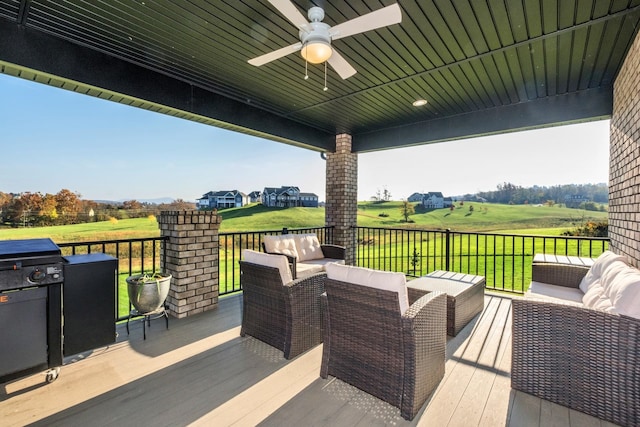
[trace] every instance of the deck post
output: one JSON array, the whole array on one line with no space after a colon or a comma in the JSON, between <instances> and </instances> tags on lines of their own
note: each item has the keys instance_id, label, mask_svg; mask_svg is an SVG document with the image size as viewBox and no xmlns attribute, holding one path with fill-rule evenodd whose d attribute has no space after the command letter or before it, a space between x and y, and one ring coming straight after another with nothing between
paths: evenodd
<instances>
[{"instance_id":1,"label":"deck post","mask_svg":"<svg viewBox=\"0 0 640 427\"><path fill-rule=\"evenodd\" d=\"M338 134L336 138L336 150L326 154L326 197L325 220L326 226L334 227L333 238L333 243L346 247L345 263L349 265L356 265L356 254L357 196L357 154L352 152L352 139L350 134Z\"/></svg>"},{"instance_id":2,"label":"deck post","mask_svg":"<svg viewBox=\"0 0 640 427\"><path fill-rule=\"evenodd\" d=\"M640 35L637 35L615 80L613 95L613 112L610 124L609 195L609 209L608 228L611 250L618 254L625 255L630 263L636 267L640 267L640 186L640 153L638 149L640 142L640 75Z\"/></svg>"},{"instance_id":3,"label":"deck post","mask_svg":"<svg viewBox=\"0 0 640 427\"><path fill-rule=\"evenodd\" d=\"M161 267L162 271L172 274L171 286L167 300L170 314L178 318L182 318L217 307L219 288L219 270L218 261L219 239L218 235L221 218L216 212L191 210L193 211L163 211L157 219L161 230L161 236L169 238L164 243L161 257L162 263Z\"/></svg>"}]
</instances>

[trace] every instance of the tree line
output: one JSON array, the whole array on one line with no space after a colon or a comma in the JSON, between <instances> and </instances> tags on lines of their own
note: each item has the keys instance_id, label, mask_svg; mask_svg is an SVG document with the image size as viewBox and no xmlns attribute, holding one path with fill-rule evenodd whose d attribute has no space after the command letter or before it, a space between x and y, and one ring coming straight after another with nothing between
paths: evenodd
<instances>
[{"instance_id":1,"label":"tree line","mask_svg":"<svg viewBox=\"0 0 640 427\"><path fill-rule=\"evenodd\" d=\"M595 184L576 184L560 185L548 187L544 186L535 186L526 188L507 182L498 185L495 191L480 192L475 195L480 197L491 203L514 204L564 204L568 197L575 196L581 196L592 203L597 203L604 204L608 203L608 185L603 183Z\"/></svg>"},{"instance_id":2,"label":"tree line","mask_svg":"<svg viewBox=\"0 0 640 427\"><path fill-rule=\"evenodd\" d=\"M167 204L157 204L147 203L131 200L120 203L104 203L82 199L82 196L67 189L63 189L55 194L35 192L26 192L18 194L0 192L0 225L15 227L62 225L111 220L112 218L121 219L143 217L155 215L164 210L190 210L195 208L195 204L179 199Z\"/></svg>"}]
</instances>

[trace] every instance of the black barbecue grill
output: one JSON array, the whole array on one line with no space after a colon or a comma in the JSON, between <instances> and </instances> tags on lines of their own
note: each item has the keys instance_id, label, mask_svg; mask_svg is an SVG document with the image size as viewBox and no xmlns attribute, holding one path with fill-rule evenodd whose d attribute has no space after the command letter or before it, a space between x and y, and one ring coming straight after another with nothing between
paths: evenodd
<instances>
[{"instance_id":1,"label":"black barbecue grill","mask_svg":"<svg viewBox=\"0 0 640 427\"><path fill-rule=\"evenodd\" d=\"M56 379L63 361L62 350L62 284L64 280L63 261L60 249L51 239L0 240L0 384L22 376L46 370L46 376L48 383Z\"/></svg>"}]
</instances>

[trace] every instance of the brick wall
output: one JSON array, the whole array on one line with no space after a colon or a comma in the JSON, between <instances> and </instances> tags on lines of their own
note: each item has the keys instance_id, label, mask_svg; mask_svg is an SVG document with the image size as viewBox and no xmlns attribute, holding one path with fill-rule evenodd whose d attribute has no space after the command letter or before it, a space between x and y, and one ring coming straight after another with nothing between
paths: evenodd
<instances>
[{"instance_id":1,"label":"brick wall","mask_svg":"<svg viewBox=\"0 0 640 427\"><path fill-rule=\"evenodd\" d=\"M617 253L626 255L635 267L640 267L640 36L637 36L635 41L614 84L614 102L610 130L610 164L609 197L610 208L609 217L609 234L612 250Z\"/></svg>"},{"instance_id":2,"label":"brick wall","mask_svg":"<svg viewBox=\"0 0 640 427\"><path fill-rule=\"evenodd\" d=\"M351 136L347 134L336 135L336 150L332 153L327 153L326 176L326 197L325 222L327 226L334 226L334 243L346 247L346 264L355 265L356 243L356 230L352 227L357 224L357 154L351 152Z\"/></svg>"},{"instance_id":3,"label":"brick wall","mask_svg":"<svg viewBox=\"0 0 640 427\"><path fill-rule=\"evenodd\" d=\"M160 258L165 260L161 270L172 274L171 288L167 300L170 312L175 317L182 318L214 308L217 304L219 291L218 283L218 234L221 218L215 212L207 211L162 211L158 219L162 237L168 236L169 240L164 244L164 252Z\"/></svg>"}]
</instances>

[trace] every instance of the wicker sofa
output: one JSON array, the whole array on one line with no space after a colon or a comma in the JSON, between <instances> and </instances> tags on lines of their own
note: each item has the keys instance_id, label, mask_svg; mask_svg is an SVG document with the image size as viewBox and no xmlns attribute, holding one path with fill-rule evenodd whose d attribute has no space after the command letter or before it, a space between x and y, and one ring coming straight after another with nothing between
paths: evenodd
<instances>
[{"instance_id":1,"label":"wicker sofa","mask_svg":"<svg viewBox=\"0 0 640 427\"><path fill-rule=\"evenodd\" d=\"M345 248L342 246L326 244L320 244L316 234L312 233L306 234L297 234L267 235L263 236L263 248L264 252L272 254L284 255L288 258L293 278L303 277L321 272L325 270L325 266L330 263L340 263L344 264L345 254Z\"/></svg>"},{"instance_id":2,"label":"wicker sofa","mask_svg":"<svg viewBox=\"0 0 640 427\"><path fill-rule=\"evenodd\" d=\"M243 260L239 261L241 272L241 284L243 291L243 313L241 331L241 336L249 335L283 351L285 359L291 359L321 343L323 338L320 295L324 292L325 273L314 274L297 280L292 279L286 257L245 250L243 254Z\"/></svg>"},{"instance_id":3,"label":"wicker sofa","mask_svg":"<svg viewBox=\"0 0 640 427\"><path fill-rule=\"evenodd\" d=\"M444 376L445 368L446 322L446 294L439 292L430 292L410 305L403 273L392 273L333 264L327 266L326 294L322 298L325 325L321 377L326 378L331 375L399 408L404 419L413 419Z\"/></svg>"},{"instance_id":4,"label":"wicker sofa","mask_svg":"<svg viewBox=\"0 0 640 427\"><path fill-rule=\"evenodd\" d=\"M626 264L624 258L607 251L596 260L590 268L558 262L538 262L533 264L533 282L524 299L514 299L512 304L513 344L511 382L513 388L620 425L640 425L640 271Z\"/></svg>"}]
</instances>

